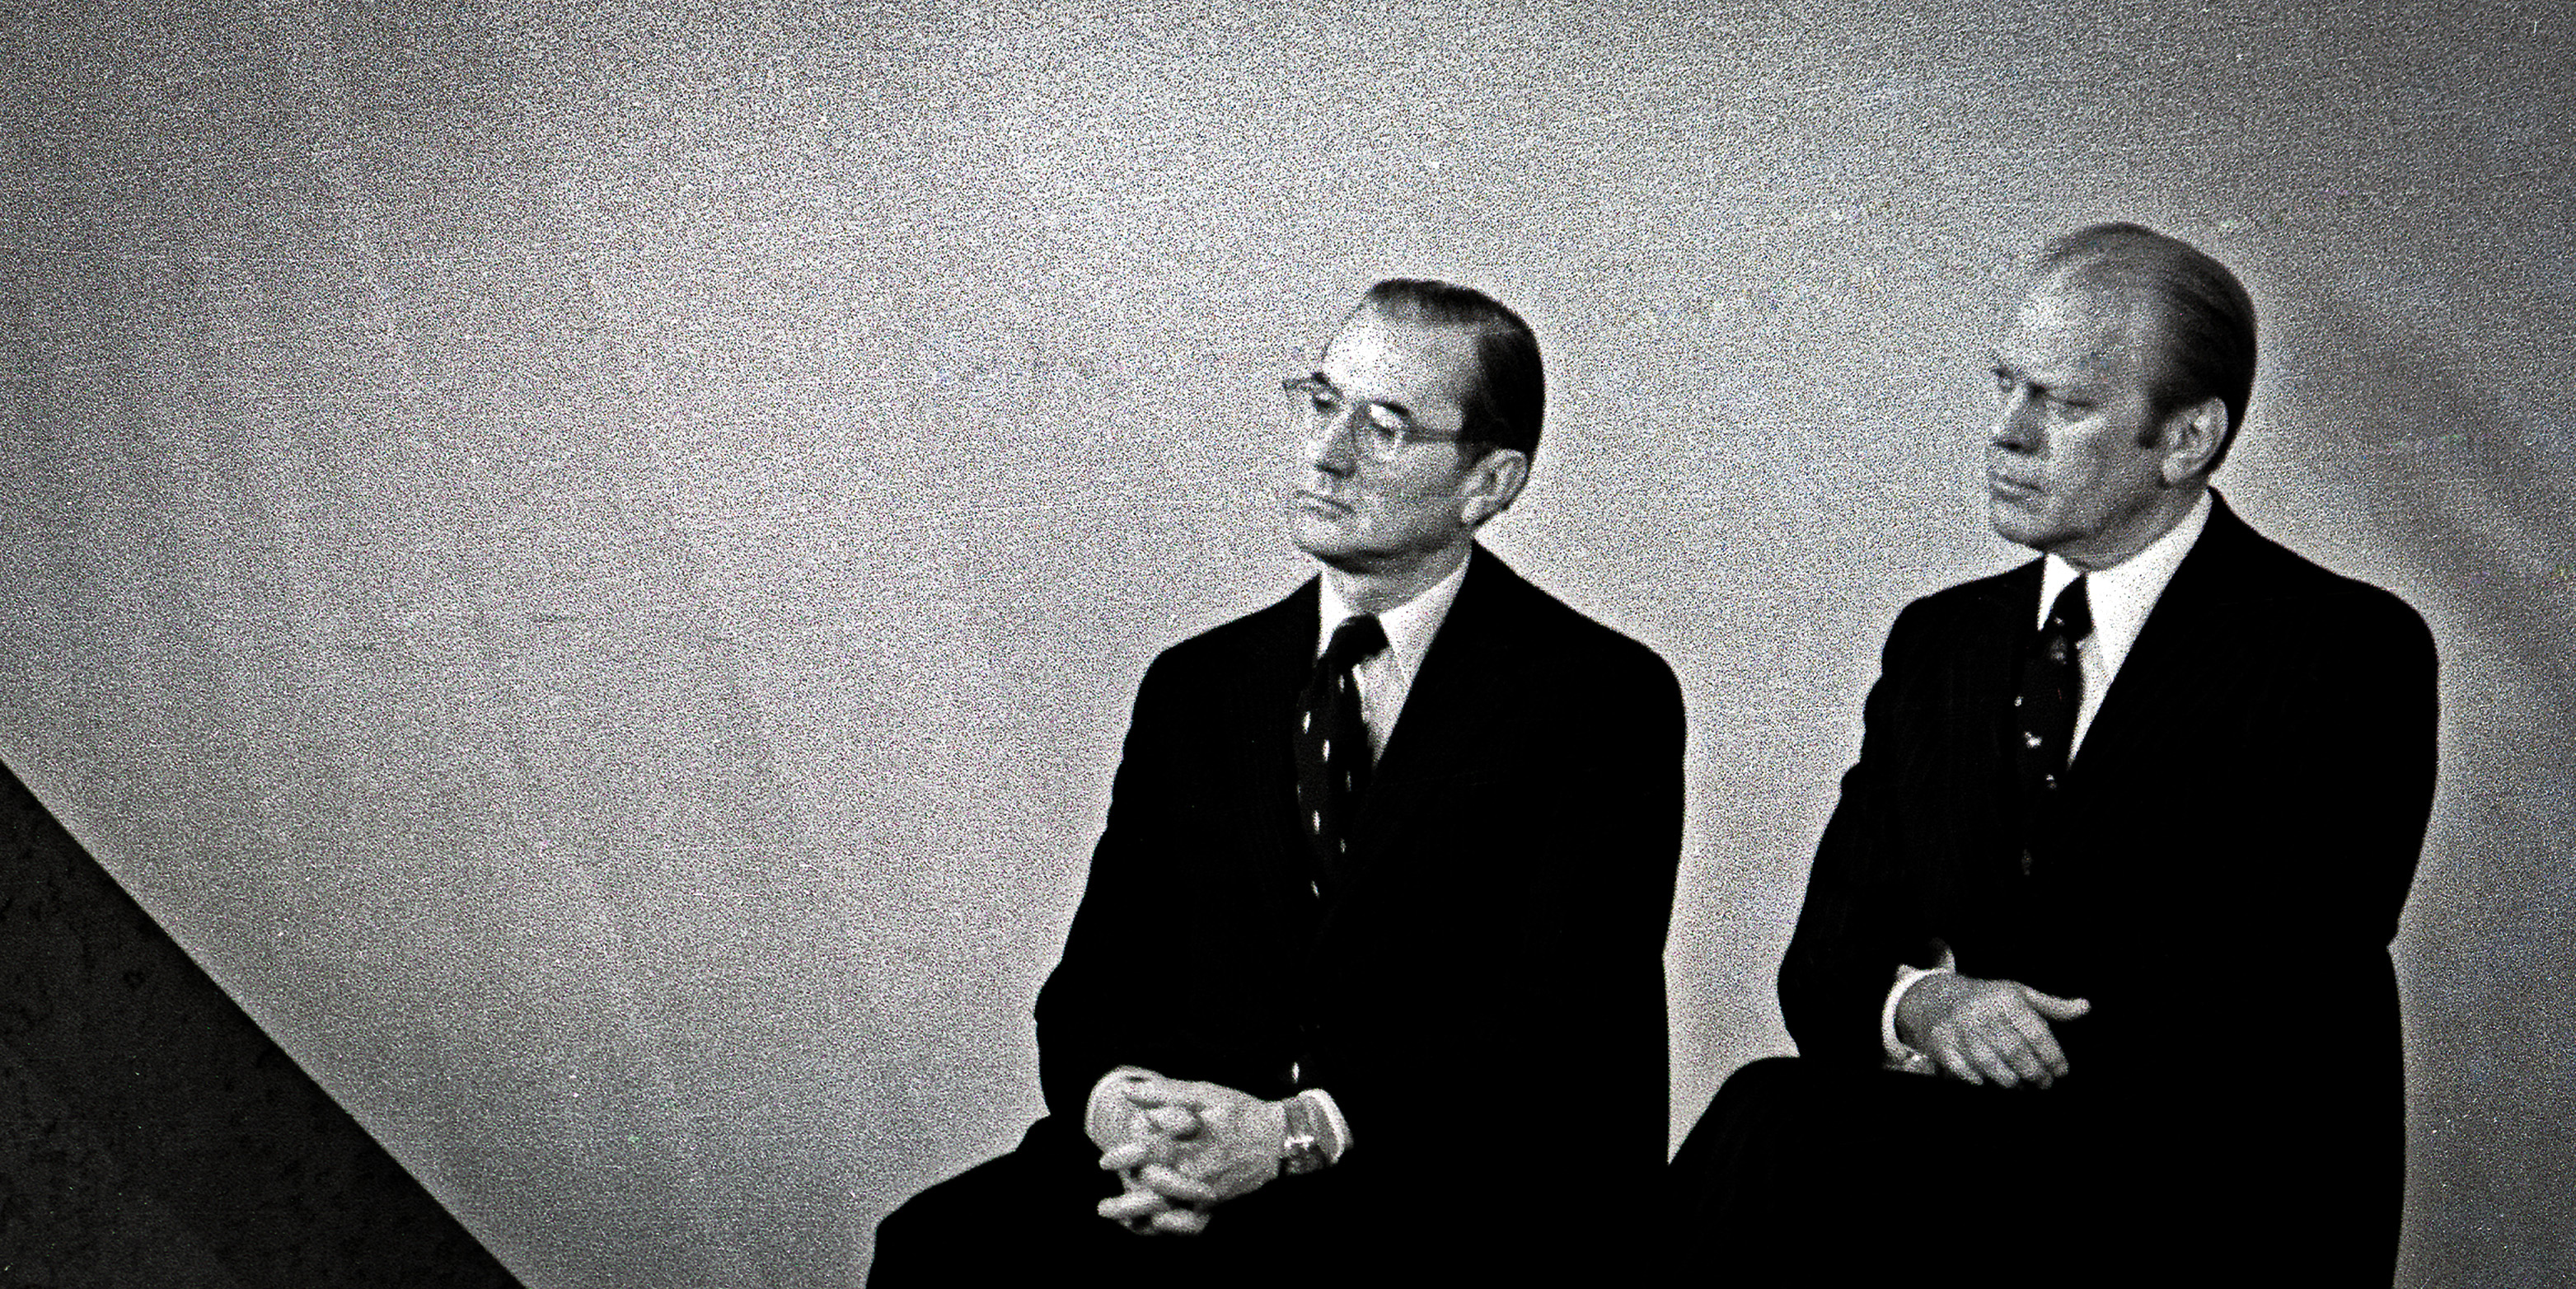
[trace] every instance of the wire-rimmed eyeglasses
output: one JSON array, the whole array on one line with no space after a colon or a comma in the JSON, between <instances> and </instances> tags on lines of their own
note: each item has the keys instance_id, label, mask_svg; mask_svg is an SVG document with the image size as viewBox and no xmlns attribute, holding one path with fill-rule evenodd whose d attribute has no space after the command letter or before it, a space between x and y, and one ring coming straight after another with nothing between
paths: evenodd
<instances>
[{"instance_id":1,"label":"wire-rimmed eyeglasses","mask_svg":"<svg viewBox=\"0 0 2576 1289\"><path fill-rule=\"evenodd\" d=\"M1372 461L1383 463L1395 461L1407 446L1416 443L1457 443L1466 441L1466 435L1422 430L1399 408L1376 400L1351 399L1319 374L1284 379L1280 386L1286 397L1288 419L1309 443L1338 432L1338 423L1346 418L1352 427L1351 437L1358 451Z\"/></svg>"}]
</instances>

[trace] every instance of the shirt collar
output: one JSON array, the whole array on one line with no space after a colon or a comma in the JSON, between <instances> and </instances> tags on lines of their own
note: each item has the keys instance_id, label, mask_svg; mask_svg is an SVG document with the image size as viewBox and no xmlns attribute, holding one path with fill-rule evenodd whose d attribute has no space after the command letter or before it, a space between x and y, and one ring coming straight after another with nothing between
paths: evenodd
<instances>
[{"instance_id":1,"label":"shirt collar","mask_svg":"<svg viewBox=\"0 0 2576 1289\"><path fill-rule=\"evenodd\" d=\"M2213 506L2212 495L2206 488L2181 521L2135 554L2115 566L2090 572L2086 599L2098 634L2120 654L2125 654L2127 643L2134 640L2167 584L2204 529ZM2044 625L2049 609L2065 586L2086 573L2052 553L2045 558L2035 625Z\"/></svg>"},{"instance_id":2,"label":"shirt collar","mask_svg":"<svg viewBox=\"0 0 2576 1289\"><path fill-rule=\"evenodd\" d=\"M1467 557L1445 577L1410 600L1376 615L1389 641L1384 656L1392 659L1407 677L1416 674L1461 587L1467 568L1477 556L1472 545ZM1319 631L1314 653L1320 657L1340 623L1356 612L1338 592L1330 574L1319 576L1320 598Z\"/></svg>"}]
</instances>

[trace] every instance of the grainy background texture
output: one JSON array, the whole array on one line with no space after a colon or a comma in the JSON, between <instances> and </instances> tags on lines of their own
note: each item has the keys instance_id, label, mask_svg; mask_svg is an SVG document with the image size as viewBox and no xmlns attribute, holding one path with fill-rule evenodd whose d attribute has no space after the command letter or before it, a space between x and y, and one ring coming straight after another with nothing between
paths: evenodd
<instances>
[{"instance_id":1,"label":"grainy background texture","mask_svg":"<svg viewBox=\"0 0 2576 1289\"><path fill-rule=\"evenodd\" d=\"M863 1274L875 1220L913 1189L1007 1147L1038 1110L1028 1006L1079 894L1134 684L1154 651L1291 588L1272 386L1379 275L1445 275L1489 288L1536 321L1552 364L1551 428L1532 490L1492 539L1525 573L1674 661L1692 711L1689 838L1669 952L1676 1135L1735 1065L1786 1048L1769 985L1888 621L1907 598L2012 561L1983 526L1975 459L1990 407L1984 357L2013 255L2086 219L2133 217L2199 243L2241 271L2266 315L2254 421L2220 482L2256 526L2421 608L2445 652L2442 794L2401 940L2413 1107L2403 1284L2530 1285L2576 1277L2576 674L2576 388L2570 387L2576 18L2544 3L2230 4L1748 6L842 3L26 0L7 9L1 175L0 756L249 1011L531 1286L838 1285ZM2198 1053L2248 1080L2288 1079L2334 1052ZM2245 980L2247 1005L2296 1007L2299 980ZM1581 1055L1537 1051L1504 1077L1541 1078Z\"/></svg>"}]
</instances>

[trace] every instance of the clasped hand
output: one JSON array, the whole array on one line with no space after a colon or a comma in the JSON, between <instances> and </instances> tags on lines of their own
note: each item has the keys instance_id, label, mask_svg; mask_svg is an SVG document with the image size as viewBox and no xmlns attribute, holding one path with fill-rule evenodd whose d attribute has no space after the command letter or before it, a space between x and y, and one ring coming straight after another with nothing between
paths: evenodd
<instances>
[{"instance_id":1,"label":"clasped hand","mask_svg":"<svg viewBox=\"0 0 2576 1289\"><path fill-rule=\"evenodd\" d=\"M1099 1203L1098 1213L1139 1233L1195 1235L1204 1230L1214 1206L1256 1190L1278 1174L1280 1145L1287 1128L1283 1103L1262 1100L1225 1086L1140 1073L1123 1079L1116 1092L1126 1111L1095 1118L1093 1140L1104 1149L1098 1166L1120 1174L1125 1192Z\"/></svg>"},{"instance_id":2,"label":"clasped hand","mask_svg":"<svg viewBox=\"0 0 2576 1289\"><path fill-rule=\"evenodd\" d=\"M1974 1084L1992 1082L2007 1088L2026 1082L2045 1089L2068 1072L2068 1061L2050 1026L2088 1014L2089 1001L2051 996L2011 980L1973 978L1944 972L1922 977L1901 998L1896 1016L1899 1035L1909 1046L1932 1057L1949 1076Z\"/></svg>"}]
</instances>

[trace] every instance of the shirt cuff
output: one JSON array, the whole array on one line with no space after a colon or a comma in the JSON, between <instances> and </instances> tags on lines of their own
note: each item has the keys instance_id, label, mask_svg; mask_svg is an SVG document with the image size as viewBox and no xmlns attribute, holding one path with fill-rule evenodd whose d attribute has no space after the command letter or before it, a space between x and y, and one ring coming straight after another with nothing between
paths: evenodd
<instances>
[{"instance_id":1,"label":"shirt cuff","mask_svg":"<svg viewBox=\"0 0 2576 1289\"><path fill-rule=\"evenodd\" d=\"M1940 974L1955 974L1955 956L1945 945L1941 948L1939 961L1929 969L1900 963L1882 1007L1881 1020L1881 1038L1888 1068L1910 1072L1932 1073L1932 1062L1928 1056L1904 1044L1898 1036L1895 1024L1898 1008L1905 994L1925 977Z\"/></svg>"}]
</instances>

